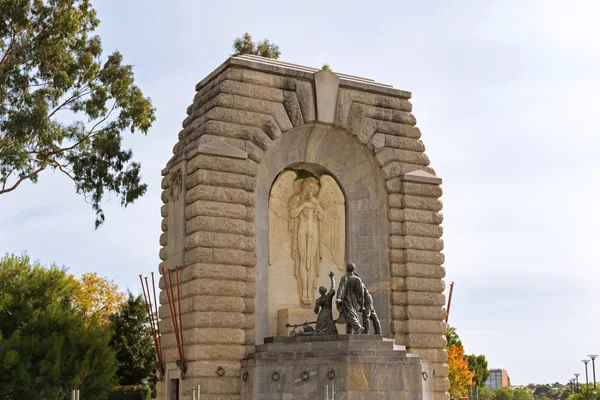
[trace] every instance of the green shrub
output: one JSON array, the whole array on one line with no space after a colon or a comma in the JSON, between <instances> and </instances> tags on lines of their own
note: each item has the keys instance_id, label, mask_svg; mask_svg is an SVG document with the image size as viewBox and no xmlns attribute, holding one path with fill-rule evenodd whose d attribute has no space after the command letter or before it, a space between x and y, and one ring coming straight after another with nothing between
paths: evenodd
<instances>
[{"instance_id":1,"label":"green shrub","mask_svg":"<svg viewBox=\"0 0 600 400\"><path fill-rule=\"evenodd\" d=\"M108 394L107 400L151 400L151 392L150 388L146 385L132 385L130 386L122 386L116 387Z\"/></svg>"}]
</instances>

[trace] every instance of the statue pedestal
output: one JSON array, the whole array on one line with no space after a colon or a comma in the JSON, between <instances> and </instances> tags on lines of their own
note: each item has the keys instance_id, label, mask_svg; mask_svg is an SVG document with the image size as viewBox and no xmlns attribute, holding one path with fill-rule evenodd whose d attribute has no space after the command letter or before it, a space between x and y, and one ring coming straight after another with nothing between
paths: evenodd
<instances>
[{"instance_id":1,"label":"statue pedestal","mask_svg":"<svg viewBox=\"0 0 600 400\"><path fill-rule=\"evenodd\" d=\"M317 316L312 309L295 308L289 308L285 309L278 310L278 325L277 336L289 336L289 334L294 328L287 328L286 325L288 323L293 325L302 324L302 323L315 321L317 320ZM302 327L295 330L302 332ZM314 323L311 327L315 327Z\"/></svg>"},{"instance_id":2,"label":"statue pedestal","mask_svg":"<svg viewBox=\"0 0 600 400\"><path fill-rule=\"evenodd\" d=\"M322 336L306 336L266 337L264 345L257 345L255 354L242 361L241 370L241 400L322 399L399 399L422 400L422 379L420 358L406 353L402 346L395 346L393 340L373 335L340 335Z\"/></svg>"}]
</instances>

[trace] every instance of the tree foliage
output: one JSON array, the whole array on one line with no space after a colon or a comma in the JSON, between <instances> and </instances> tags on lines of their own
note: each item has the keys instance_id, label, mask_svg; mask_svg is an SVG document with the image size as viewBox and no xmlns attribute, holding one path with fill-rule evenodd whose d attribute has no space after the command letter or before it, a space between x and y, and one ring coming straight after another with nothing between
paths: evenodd
<instances>
[{"instance_id":1,"label":"tree foliage","mask_svg":"<svg viewBox=\"0 0 600 400\"><path fill-rule=\"evenodd\" d=\"M114 282L98 276L97 273L84 273L81 278L74 298L75 306L84 313L88 321L95 318L102 323L108 322L111 315L115 313L119 307L125 300L125 294L119 291L118 287Z\"/></svg>"},{"instance_id":2,"label":"tree foliage","mask_svg":"<svg viewBox=\"0 0 600 400\"><path fill-rule=\"evenodd\" d=\"M462 342L459 337L455 327L447 326L446 333L447 346L449 347L454 345L455 346L461 347L463 346Z\"/></svg>"},{"instance_id":3,"label":"tree foliage","mask_svg":"<svg viewBox=\"0 0 600 400\"><path fill-rule=\"evenodd\" d=\"M583 384L579 386L579 392L575 394L571 394L566 400L600 400L600 391L595 389L592 384Z\"/></svg>"},{"instance_id":4,"label":"tree foliage","mask_svg":"<svg viewBox=\"0 0 600 400\"><path fill-rule=\"evenodd\" d=\"M247 31L243 36L235 39L233 45L234 52L233 56L247 54L251 54L274 59L278 59L281 53L278 46L272 43L268 39L264 39L261 41L253 42L250 34Z\"/></svg>"},{"instance_id":5,"label":"tree foliage","mask_svg":"<svg viewBox=\"0 0 600 400\"><path fill-rule=\"evenodd\" d=\"M114 327L114 335L110 344L116 353L118 369L117 376L120 385L137 385L142 384L144 379L153 379L155 356L154 346L150 326L147 319L145 304L141 296L134 297L130 292L127 299L119 308L118 312L110 316Z\"/></svg>"},{"instance_id":6,"label":"tree foliage","mask_svg":"<svg viewBox=\"0 0 600 400\"><path fill-rule=\"evenodd\" d=\"M488 363L484 355L480 355L478 356L473 354L468 356L467 357L469 369L470 371L474 372L473 382L475 386L481 387L485 386L485 383L489 376L490 375L488 367Z\"/></svg>"},{"instance_id":7,"label":"tree foliage","mask_svg":"<svg viewBox=\"0 0 600 400\"><path fill-rule=\"evenodd\" d=\"M509 387L504 387L498 389L494 391L494 395L493 399L496 400L536 400L525 388L521 388L513 389Z\"/></svg>"},{"instance_id":8,"label":"tree foliage","mask_svg":"<svg viewBox=\"0 0 600 400\"><path fill-rule=\"evenodd\" d=\"M46 268L24 256L11 256L0 258L0 398L7 400L32 399L63 399L72 388L81 389L87 399L102 399L113 384L116 369L114 351L108 346L112 333L110 325L98 323L94 317L86 323L82 313L72 305L78 285L74 277L53 265Z\"/></svg>"},{"instance_id":9,"label":"tree foliage","mask_svg":"<svg viewBox=\"0 0 600 400\"><path fill-rule=\"evenodd\" d=\"M463 346L452 345L447 348L448 354L448 358L447 362L449 367L449 373L448 377L450 381L450 387L449 392L452 397L464 397L468 395L468 386L472 385L472 380L475 374L468 369L468 362L465 356Z\"/></svg>"},{"instance_id":10,"label":"tree foliage","mask_svg":"<svg viewBox=\"0 0 600 400\"><path fill-rule=\"evenodd\" d=\"M126 130L147 132L155 118L153 106L134 83L132 67L123 63L123 58L118 51L103 58L100 38L92 33L100 22L89 0L2 0L0 4L0 78L0 194L11 192L27 181L36 182L43 170L59 171L73 180L77 192L83 195L96 212L96 228L104 221L105 217L100 204L106 192L116 193L124 207L133 202L146 192L146 185L141 182L140 164L132 160L132 150L122 148L122 132Z\"/></svg>"}]
</instances>

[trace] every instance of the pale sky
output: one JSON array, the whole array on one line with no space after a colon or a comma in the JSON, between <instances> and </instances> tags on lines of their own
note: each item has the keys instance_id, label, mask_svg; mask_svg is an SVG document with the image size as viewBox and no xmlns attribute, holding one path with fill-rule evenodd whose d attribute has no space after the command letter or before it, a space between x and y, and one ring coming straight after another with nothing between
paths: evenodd
<instances>
[{"instance_id":1,"label":"pale sky","mask_svg":"<svg viewBox=\"0 0 600 400\"><path fill-rule=\"evenodd\" d=\"M467 353L486 354L490 367L507 369L514 384L565 382L576 372L584 373L582 360L588 353L600 353L600 321L596 307L600 303L598 258L600 211L597 205L600 177L598 114L600 83L600 4L596 1L385 1L377 2L351 1L213 1L103 0L94 2L101 21L99 31L106 52L118 49L134 68L137 82L157 108L157 120L147 136L126 134L126 145L132 147L150 190L141 200L122 211L117 200L104 204L107 220L102 228L94 231L94 212L66 177L48 172L41 174L39 184L23 184L17 191L0 196L0 252L28 252L33 259L66 266L74 275L94 271L117 282L121 288L139 292L138 274L157 270L160 228L160 172L170 157L186 110L194 95L194 85L229 57L233 40L248 30L255 39L269 38L281 47L281 60L316 67L328 62L334 71L376 79L413 93L414 111L433 167L444 182L444 231L447 283L456 282L449 323L457 328Z\"/></svg>"}]
</instances>

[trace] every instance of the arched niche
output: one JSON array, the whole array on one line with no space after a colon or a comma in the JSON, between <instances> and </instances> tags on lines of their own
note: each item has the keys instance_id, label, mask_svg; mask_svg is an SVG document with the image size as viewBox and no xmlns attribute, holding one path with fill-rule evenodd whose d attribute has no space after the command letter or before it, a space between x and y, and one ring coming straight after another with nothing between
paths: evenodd
<instances>
[{"instance_id":1,"label":"arched niche","mask_svg":"<svg viewBox=\"0 0 600 400\"><path fill-rule=\"evenodd\" d=\"M317 124L308 124L291 130L283 134L265 153L259 169L256 192L256 248L257 254L256 277L256 343L262 343L264 337L276 334L273 320L269 321L269 297L276 289L269 286L269 195L274 179L287 167L292 166L298 169L305 169L316 174L329 174L335 178L346 198L346 260L357 264L358 272L374 298L374 304L382 323L383 334L389 337L390 331L390 280L388 256L387 192L378 166L366 146L358 141L355 136L329 126ZM336 274L338 282L342 272Z\"/></svg>"}]
</instances>

